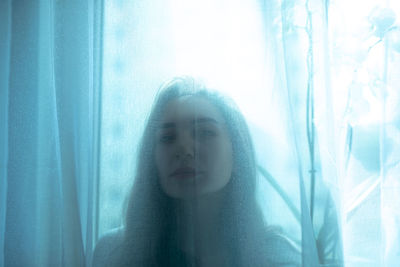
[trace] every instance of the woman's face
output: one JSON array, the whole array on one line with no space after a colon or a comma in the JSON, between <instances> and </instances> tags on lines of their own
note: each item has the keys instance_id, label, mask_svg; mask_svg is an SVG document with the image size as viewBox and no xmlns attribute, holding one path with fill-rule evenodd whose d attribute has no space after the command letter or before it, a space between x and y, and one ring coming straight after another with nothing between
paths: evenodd
<instances>
[{"instance_id":1,"label":"woman's face","mask_svg":"<svg viewBox=\"0 0 400 267\"><path fill-rule=\"evenodd\" d=\"M170 197L186 199L191 198L220 190L229 182L232 172L232 146L231 141L225 126L225 122L222 116L215 106L202 97L185 96L169 101L159 120L156 135L155 160L161 186L164 192Z\"/></svg>"}]
</instances>

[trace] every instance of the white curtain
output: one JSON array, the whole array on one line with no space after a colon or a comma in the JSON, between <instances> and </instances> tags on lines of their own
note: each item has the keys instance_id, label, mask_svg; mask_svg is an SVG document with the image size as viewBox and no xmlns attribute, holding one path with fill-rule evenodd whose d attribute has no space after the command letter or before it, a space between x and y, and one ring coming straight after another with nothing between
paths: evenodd
<instances>
[{"instance_id":1,"label":"white curtain","mask_svg":"<svg viewBox=\"0 0 400 267\"><path fill-rule=\"evenodd\" d=\"M277 225L302 250L303 266L397 266L400 261L400 83L400 6L397 1L295 0L202 0L103 1L84 1L18 1L4 0L0 5L0 266L90 266L93 249L98 238L111 229L121 225L124 200L135 170L135 152L147 114L159 84L173 76L189 74L202 77L210 86L221 90L236 100L247 119L255 143L260 181L258 192L259 201L268 224Z\"/></svg>"},{"instance_id":2,"label":"white curtain","mask_svg":"<svg viewBox=\"0 0 400 267\"><path fill-rule=\"evenodd\" d=\"M346 266L394 266L400 263L399 230L399 167L400 162L399 101L400 84L398 80L400 59L399 41L400 35L399 25L400 6L397 1L338 1L277 1L274 9L273 1L263 1L266 21L275 51L276 66L280 67L278 75L283 78L279 88L287 88L291 115L298 149L298 157L304 169L303 175L308 197L320 262L327 264L321 256L321 249L329 254L336 253L330 246L335 223L331 220L337 216L341 231L340 235L343 242L343 257ZM338 215L331 214L329 207L333 204ZM328 192L334 202L324 196ZM321 215L317 214L322 206ZM320 189L328 187L328 191Z\"/></svg>"},{"instance_id":3,"label":"white curtain","mask_svg":"<svg viewBox=\"0 0 400 267\"><path fill-rule=\"evenodd\" d=\"M1 61L0 71L1 79L0 144L1 148L0 167L1 200L0 227L0 266L82 266L90 264L95 232L95 206L98 160L98 138L100 82L102 1L44 1L1 1L0 7Z\"/></svg>"}]
</instances>

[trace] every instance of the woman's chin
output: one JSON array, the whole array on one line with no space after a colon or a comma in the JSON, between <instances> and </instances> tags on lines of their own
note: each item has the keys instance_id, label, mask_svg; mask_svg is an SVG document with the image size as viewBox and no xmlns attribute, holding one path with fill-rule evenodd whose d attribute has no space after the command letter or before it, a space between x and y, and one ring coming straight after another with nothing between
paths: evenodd
<instances>
[{"instance_id":1,"label":"woman's chin","mask_svg":"<svg viewBox=\"0 0 400 267\"><path fill-rule=\"evenodd\" d=\"M176 200L189 201L213 198L220 195L225 191L223 189L226 187L221 187L223 188L219 188L206 190L208 188L201 188L203 189L198 188L189 190L177 190L168 193L164 191L168 197L172 198Z\"/></svg>"}]
</instances>

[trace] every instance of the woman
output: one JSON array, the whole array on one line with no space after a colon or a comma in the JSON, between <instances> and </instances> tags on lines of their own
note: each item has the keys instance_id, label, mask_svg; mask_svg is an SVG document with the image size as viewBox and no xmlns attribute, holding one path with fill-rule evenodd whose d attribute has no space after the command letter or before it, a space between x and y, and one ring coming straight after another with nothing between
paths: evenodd
<instances>
[{"instance_id":1,"label":"woman","mask_svg":"<svg viewBox=\"0 0 400 267\"><path fill-rule=\"evenodd\" d=\"M141 141L135 182L129 197L125 224L123 230L104 237L97 246L94 255L94 266L300 266L300 255L286 238L266 226L255 198L256 180L256 169L254 152L250 135L244 118L233 103L215 92L208 90L191 78L184 77L174 79L164 85L155 102Z\"/></svg>"}]
</instances>

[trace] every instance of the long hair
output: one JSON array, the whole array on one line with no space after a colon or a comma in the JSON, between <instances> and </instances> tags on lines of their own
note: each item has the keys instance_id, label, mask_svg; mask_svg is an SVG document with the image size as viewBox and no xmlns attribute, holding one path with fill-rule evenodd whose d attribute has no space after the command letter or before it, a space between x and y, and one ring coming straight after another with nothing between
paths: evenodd
<instances>
[{"instance_id":1,"label":"long hair","mask_svg":"<svg viewBox=\"0 0 400 267\"><path fill-rule=\"evenodd\" d=\"M120 259L118 265L123 266L186 266L189 260L187 255L181 253L177 246L176 229L176 218L172 216L174 212L172 199L165 194L160 187L154 157L157 121L160 117L168 102L182 96L192 96L205 98L217 108L224 118L232 145L233 157L233 167L232 176L228 184L221 190L225 190L217 225L219 234L230 254L231 266L249 266L250 262L254 260L250 252L256 246L261 246L266 236L266 230L262 214L258 207L255 196L256 184L256 172L255 155L251 138L245 119L233 101L212 90L206 88L189 77L181 77L171 80L162 86L154 103L141 140L137 161L136 176L129 197L126 211L124 241L118 253Z\"/></svg>"}]
</instances>

